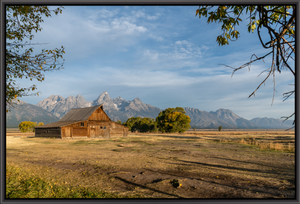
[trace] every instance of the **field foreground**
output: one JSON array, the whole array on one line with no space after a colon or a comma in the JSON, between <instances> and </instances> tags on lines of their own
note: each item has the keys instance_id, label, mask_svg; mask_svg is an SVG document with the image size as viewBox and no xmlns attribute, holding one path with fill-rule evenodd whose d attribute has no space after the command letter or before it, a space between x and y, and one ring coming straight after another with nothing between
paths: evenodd
<instances>
[{"instance_id":1,"label":"field foreground","mask_svg":"<svg viewBox=\"0 0 300 204\"><path fill-rule=\"evenodd\" d=\"M295 181L294 132L282 131L206 131L191 131L184 134L147 134L131 133L127 138L91 139L72 139L68 140L25 137L9 133L6 138L7 142L7 185L6 196L10 198L106 198L295 198Z\"/></svg>"}]
</instances>

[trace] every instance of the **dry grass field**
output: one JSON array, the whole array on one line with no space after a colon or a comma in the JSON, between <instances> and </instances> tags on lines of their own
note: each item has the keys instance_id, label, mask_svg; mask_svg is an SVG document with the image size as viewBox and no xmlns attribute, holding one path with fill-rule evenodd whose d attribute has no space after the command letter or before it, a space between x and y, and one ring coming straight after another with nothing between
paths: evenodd
<instances>
[{"instance_id":1,"label":"dry grass field","mask_svg":"<svg viewBox=\"0 0 300 204\"><path fill-rule=\"evenodd\" d=\"M294 131L279 130L275 131L252 131L189 131L183 134L151 134L131 133L127 138L91 139L71 139L67 140L47 138L33 138L34 134L22 134L15 131L8 131L6 139L7 143L6 157L7 161L7 189L6 196L10 198L20 197L25 198L142 198L258 198L295 198L295 150L294 146L295 136Z\"/></svg>"}]
</instances>

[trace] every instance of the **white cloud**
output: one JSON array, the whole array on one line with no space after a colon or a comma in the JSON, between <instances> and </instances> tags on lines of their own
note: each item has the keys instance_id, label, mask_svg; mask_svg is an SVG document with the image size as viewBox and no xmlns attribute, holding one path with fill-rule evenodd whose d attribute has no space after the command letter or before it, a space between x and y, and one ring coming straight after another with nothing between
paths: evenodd
<instances>
[{"instance_id":1,"label":"white cloud","mask_svg":"<svg viewBox=\"0 0 300 204\"><path fill-rule=\"evenodd\" d=\"M202 52L200 47L192 43L185 40L181 41L177 41L173 43L168 46L162 46L163 49L154 50L150 50L148 49L143 51L143 57L144 63L142 64L146 64L150 66L153 66L153 64L156 64L155 69L170 69L197 66L198 62L198 61L202 56Z\"/></svg>"},{"instance_id":2,"label":"white cloud","mask_svg":"<svg viewBox=\"0 0 300 204\"><path fill-rule=\"evenodd\" d=\"M93 12L87 12L86 15L88 15L88 19L92 21L98 21L100 19L107 18L111 18L117 15L119 11L118 9L111 10L103 9L96 9L98 10L93 10Z\"/></svg>"},{"instance_id":3,"label":"white cloud","mask_svg":"<svg viewBox=\"0 0 300 204\"><path fill-rule=\"evenodd\" d=\"M94 9L90 11L88 9L84 14L79 14L70 8L63 10L63 14L49 18L46 18L44 24L42 24L43 29L42 32L36 34L34 40L37 42L53 42L48 46L55 47L60 47L62 44L66 49L66 55L72 58L73 56L78 55L79 49L82 53L81 57L86 57L100 47L104 47L108 49L102 49L103 52L107 52L112 47L124 48L135 44L144 37L149 34L149 30L141 23L136 23L136 18L129 15L125 16L115 15L118 13L118 9L107 10L103 9L98 10ZM159 36L155 37L160 40Z\"/></svg>"},{"instance_id":4,"label":"white cloud","mask_svg":"<svg viewBox=\"0 0 300 204\"><path fill-rule=\"evenodd\" d=\"M151 15L147 16L148 21L149 20L156 20L161 16L159 15L161 14L157 13L153 16L149 16Z\"/></svg>"},{"instance_id":5,"label":"white cloud","mask_svg":"<svg viewBox=\"0 0 300 204\"><path fill-rule=\"evenodd\" d=\"M152 51L152 54L149 50L145 50L144 52L144 56L146 56L146 57L151 59L152 60L157 60L159 55L159 53L153 53Z\"/></svg>"},{"instance_id":6,"label":"white cloud","mask_svg":"<svg viewBox=\"0 0 300 204\"><path fill-rule=\"evenodd\" d=\"M179 45L186 44L190 44L185 40L181 41L176 41L175 44Z\"/></svg>"},{"instance_id":7,"label":"white cloud","mask_svg":"<svg viewBox=\"0 0 300 204\"><path fill-rule=\"evenodd\" d=\"M247 62L252 54L262 55L265 51L257 49L258 45L254 45L249 49L243 49L244 42L242 38L237 41L239 50L229 47L218 47L214 37L212 43L208 43L206 36L208 32L202 33L194 25L190 25L177 15L173 16L172 12L165 14L166 9L161 6L158 14L157 10L139 9L135 7L126 7L122 10L118 7L85 7L81 9L66 7L62 15L54 16L44 21L42 32L36 35L36 42L51 42L50 47L59 47L63 44L66 49L66 69L58 72L47 73L43 83L37 83L38 91L42 91L43 96L34 98L35 104L48 95L57 94L67 97L71 95L92 95L85 100L93 100L102 92L106 90L111 94L110 90L119 90L117 94L124 98L130 93L132 97L144 97L143 102L162 108L173 105L178 106L199 108L201 110L214 111L220 108L229 108L239 115L248 119L259 116L264 117L279 117L292 111L294 100L288 100L282 104L282 93L286 92L293 88L287 85L294 82L289 72L276 73L276 93L273 106L271 106L273 91L272 77L258 90L255 98L248 98L249 94L253 91L264 78L265 74L257 78L258 74L269 66L268 62L264 63L256 63L251 66L251 72L246 68L237 72L231 77L231 69L218 64L226 64L237 67ZM173 19L168 25L165 15ZM33 85L30 81L25 83L24 88ZM214 32L216 27L211 26L209 32ZM184 23L181 27L177 22ZM195 29L190 33L189 28Z\"/></svg>"},{"instance_id":8,"label":"white cloud","mask_svg":"<svg viewBox=\"0 0 300 204\"><path fill-rule=\"evenodd\" d=\"M137 11L131 11L131 16L133 16L137 18L140 18L145 17L145 13L143 11L139 10Z\"/></svg>"},{"instance_id":9,"label":"white cloud","mask_svg":"<svg viewBox=\"0 0 300 204\"><path fill-rule=\"evenodd\" d=\"M100 83L105 84L112 86L143 87L172 87L188 85L195 83L197 79L190 77L184 76L186 77L180 76L179 73L167 71L157 71L141 70L137 70L119 69L109 67L111 68L104 68L98 69L101 74L103 78ZM99 83L99 77L95 74L94 77L90 77L90 85ZM91 76L93 74L87 71L87 75Z\"/></svg>"},{"instance_id":10,"label":"white cloud","mask_svg":"<svg viewBox=\"0 0 300 204\"><path fill-rule=\"evenodd\" d=\"M161 41L165 40L161 37L151 33L150 32L148 36L151 38L156 40L157 41Z\"/></svg>"},{"instance_id":11,"label":"white cloud","mask_svg":"<svg viewBox=\"0 0 300 204\"><path fill-rule=\"evenodd\" d=\"M145 10L140 10L136 11L131 11L131 16L137 18L144 18L148 20L156 20L160 17L160 13L157 13L154 15L145 14L144 11Z\"/></svg>"}]
</instances>

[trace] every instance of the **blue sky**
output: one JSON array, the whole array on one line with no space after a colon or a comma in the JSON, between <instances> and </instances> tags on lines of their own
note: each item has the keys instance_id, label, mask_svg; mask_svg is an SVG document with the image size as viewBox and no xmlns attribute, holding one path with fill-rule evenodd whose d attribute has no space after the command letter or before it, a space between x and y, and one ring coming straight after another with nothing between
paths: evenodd
<instances>
[{"instance_id":1,"label":"blue sky","mask_svg":"<svg viewBox=\"0 0 300 204\"><path fill-rule=\"evenodd\" d=\"M238 28L241 34L240 38L226 46L219 46L215 39L221 32L221 24L215 23L207 24L205 18L194 17L198 6L65 6L62 14L44 19L41 32L35 34L34 42L49 44L36 46L35 49L65 47L65 69L45 73L45 81L41 82L34 81L41 95L24 97L19 99L34 104L52 95L59 95L65 97L81 95L89 102L95 99L103 92L107 90L111 98L121 97L126 100L132 100L137 97L145 103L164 109L170 107L191 107L206 111L215 111L220 108L230 109L239 116L249 119L256 117L269 117L278 118L292 114L294 110L294 97L283 102L282 94L293 89L294 79L291 73L286 71L276 75L276 95L272 106L272 102L274 83L271 78L259 89L254 97L247 98L264 78L264 74L257 78L258 74L270 66L269 61L252 64L250 71L246 69L238 71L231 77L232 69L219 64L226 64L233 67L237 67L249 61L252 54L260 56L268 52L262 48L256 33L248 33L245 21ZM20 86L29 87L33 82L24 80L18 80Z\"/></svg>"}]
</instances>

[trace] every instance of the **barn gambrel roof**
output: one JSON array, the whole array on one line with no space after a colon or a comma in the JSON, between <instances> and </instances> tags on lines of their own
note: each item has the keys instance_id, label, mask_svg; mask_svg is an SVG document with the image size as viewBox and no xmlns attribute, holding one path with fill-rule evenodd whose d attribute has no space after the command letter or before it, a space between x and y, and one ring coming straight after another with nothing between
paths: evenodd
<instances>
[{"instance_id":1,"label":"barn gambrel roof","mask_svg":"<svg viewBox=\"0 0 300 204\"><path fill-rule=\"evenodd\" d=\"M75 108L70 110L67 114L62 117L59 121L81 121L86 120L91 116L93 112L103 105L98 105L96 106L89 107L83 108Z\"/></svg>"},{"instance_id":2,"label":"barn gambrel roof","mask_svg":"<svg viewBox=\"0 0 300 204\"><path fill-rule=\"evenodd\" d=\"M72 124L78 122L82 122L80 121L57 121L57 122L46 124L42 126L38 126L34 128L53 128L60 127Z\"/></svg>"},{"instance_id":3,"label":"barn gambrel roof","mask_svg":"<svg viewBox=\"0 0 300 204\"><path fill-rule=\"evenodd\" d=\"M82 108L75 108L70 110L66 115L62 117L59 121L41 126L34 127L37 128L45 128L56 127L60 127L74 123L88 120L88 119L93 113L95 111L100 107L102 106L103 109L103 104L99 105L90 107ZM108 117L110 121L112 120ZM104 113L107 115L105 112Z\"/></svg>"}]
</instances>

